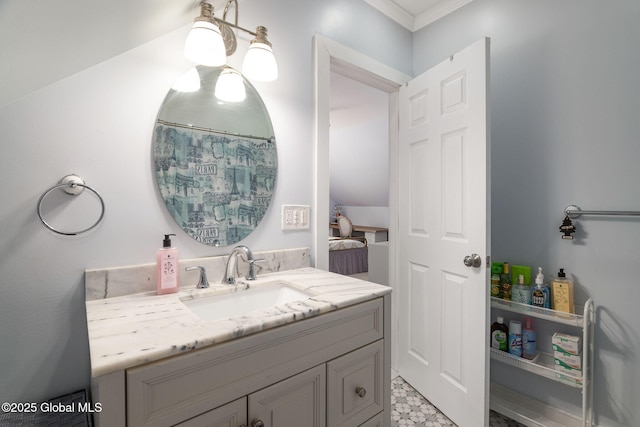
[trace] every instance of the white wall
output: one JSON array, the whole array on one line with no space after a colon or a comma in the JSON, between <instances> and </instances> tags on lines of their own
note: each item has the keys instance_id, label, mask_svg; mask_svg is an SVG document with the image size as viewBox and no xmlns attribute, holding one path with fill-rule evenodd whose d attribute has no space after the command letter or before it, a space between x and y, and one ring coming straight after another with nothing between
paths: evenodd
<instances>
[{"instance_id":1,"label":"white wall","mask_svg":"<svg viewBox=\"0 0 640 427\"><path fill-rule=\"evenodd\" d=\"M579 286L581 299L587 294L594 298L597 312L594 398L597 420L600 425L640 426L640 323L638 271L640 232L640 218L616 218L586 217L576 221L578 229L575 241L562 240L558 231L566 205L577 204L584 209L607 210L640 210L640 128L637 121L640 116L640 24L640 3L635 0L597 1L549 0L527 1L475 0L465 7L416 33L414 44L415 75L423 71L483 36L491 36L492 228L492 255L495 260L543 267L549 277L561 267L572 274ZM492 364L492 379L554 403L568 400L570 393L562 386L550 387L549 382L498 364Z\"/></svg>"},{"instance_id":2,"label":"white wall","mask_svg":"<svg viewBox=\"0 0 640 427\"><path fill-rule=\"evenodd\" d=\"M88 268L117 266L151 262L165 232L174 232L182 259L227 253L230 249L202 246L178 229L165 208L154 181L151 163L151 138L156 113L172 81L190 66L183 58L181 49L189 27L182 28L86 69L81 69L0 108L0 235L0 401L21 402L50 398L88 386L90 372L84 303L83 271ZM311 232L284 232L280 230L280 204L289 203L312 205L312 35L318 32L405 72L411 68L411 34L360 0L298 1L273 0L269 2L241 1L240 24L249 28L266 24L279 62L280 79L272 84L256 84L270 112L276 134L279 158L278 180L272 206L256 231L243 242L256 250L311 246ZM41 194L68 173L77 173L102 194L106 204L105 220L96 230L78 237L62 237L46 230L36 216L36 204ZM68 203L53 218L79 214ZM21 33L2 40L21 44ZM128 14L128 1L113 13ZM18 68L21 60L18 54L8 58ZM239 68L241 53L235 55L231 64ZM110 38L108 32L102 41L108 46ZM27 29L37 33L37 25ZM20 84L20 80L3 84Z\"/></svg>"}]
</instances>

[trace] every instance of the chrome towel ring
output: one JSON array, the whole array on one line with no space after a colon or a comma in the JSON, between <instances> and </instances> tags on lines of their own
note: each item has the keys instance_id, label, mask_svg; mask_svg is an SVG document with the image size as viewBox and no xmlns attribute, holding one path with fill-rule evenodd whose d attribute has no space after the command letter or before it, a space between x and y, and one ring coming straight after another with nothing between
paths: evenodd
<instances>
[{"instance_id":1,"label":"chrome towel ring","mask_svg":"<svg viewBox=\"0 0 640 427\"><path fill-rule=\"evenodd\" d=\"M63 235L71 236L81 234L89 231L96 227L103 219L105 212L105 204L103 198L95 189L85 184L84 180L75 174L71 174L63 177L58 183L43 193L38 201L37 208L37 213L43 225L53 232ZM43 217L42 212L42 205L44 200L50 193L56 189L60 189L70 195L76 196L82 193L86 189L94 193L99 200L101 205L101 212L99 217L95 223L89 227L82 230L68 232L59 230L50 225Z\"/></svg>"}]
</instances>

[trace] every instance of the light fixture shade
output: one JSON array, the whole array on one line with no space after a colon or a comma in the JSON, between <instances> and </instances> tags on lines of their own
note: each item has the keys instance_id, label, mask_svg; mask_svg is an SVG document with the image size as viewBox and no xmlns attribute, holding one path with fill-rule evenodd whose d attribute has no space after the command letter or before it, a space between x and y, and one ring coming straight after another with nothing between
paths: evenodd
<instances>
[{"instance_id":1,"label":"light fixture shade","mask_svg":"<svg viewBox=\"0 0 640 427\"><path fill-rule=\"evenodd\" d=\"M178 78L172 85L172 89L181 92L195 92L199 90L201 86L199 73L195 67L193 67Z\"/></svg>"},{"instance_id":2,"label":"light fixture shade","mask_svg":"<svg viewBox=\"0 0 640 427\"><path fill-rule=\"evenodd\" d=\"M242 69L244 75L249 79L255 81L273 81L277 79L278 75L278 67L271 46L261 42L255 42L254 40L251 44L244 58Z\"/></svg>"},{"instance_id":3,"label":"light fixture shade","mask_svg":"<svg viewBox=\"0 0 640 427\"><path fill-rule=\"evenodd\" d=\"M242 102L246 97L246 91L242 75L237 71L229 67L225 67L219 75L215 88L215 96L222 101L231 102Z\"/></svg>"},{"instance_id":4,"label":"light fixture shade","mask_svg":"<svg viewBox=\"0 0 640 427\"><path fill-rule=\"evenodd\" d=\"M185 44L184 53L186 58L198 64L209 66L220 66L226 64L226 49L218 26L211 22L203 20L197 20L194 24L187 37Z\"/></svg>"}]
</instances>

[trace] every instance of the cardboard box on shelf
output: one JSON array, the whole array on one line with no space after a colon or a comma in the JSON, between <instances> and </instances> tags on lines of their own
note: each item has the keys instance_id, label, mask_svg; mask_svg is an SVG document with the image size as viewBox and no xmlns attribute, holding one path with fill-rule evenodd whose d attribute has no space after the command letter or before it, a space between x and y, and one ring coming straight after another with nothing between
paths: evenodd
<instances>
[{"instance_id":1,"label":"cardboard box on shelf","mask_svg":"<svg viewBox=\"0 0 640 427\"><path fill-rule=\"evenodd\" d=\"M560 333L555 333L552 337L552 345L554 353L557 352L569 355L580 355L582 352L582 337L576 336Z\"/></svg>"},{"instance_id":2,"label":"cardboard box on shelf","mask_svg":"<svg viewBox=\"0 0 640 427\"><path fill-rule=\"evenodd\" d=\"M582 359L581 355L571 355L560 352L554 351L554 363L557 369L560 367L567 369L581 371L582 369Z\"/></svg>"}]
</instances>

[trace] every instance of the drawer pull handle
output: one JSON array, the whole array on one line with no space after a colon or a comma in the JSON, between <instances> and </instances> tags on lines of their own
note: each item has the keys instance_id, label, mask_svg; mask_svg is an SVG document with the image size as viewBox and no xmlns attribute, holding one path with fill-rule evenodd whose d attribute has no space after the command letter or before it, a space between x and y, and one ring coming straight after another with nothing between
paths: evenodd
<instances>
[{"instance_id":1,"label":"drawer pull handle","mask_svg":"<svg viewBox=\"0 0 640 427\"><path fill-rule=\"evenodd\" d=\"M263 421L259 419L255 419L251 421L251 427L263 427L265 426Z\"/></svg>"},{"instance_id":2,"label":"drawer pull handle","mask_svg":"<svg viewBox=\"0 0 640 427\"><path fill-rule=\"evenodd\" d=\"M361 386L357 387L355 391L358 396L362 398L366 396L366 389L363 387L359 387Z\"/></svg>"}]
</instances>

